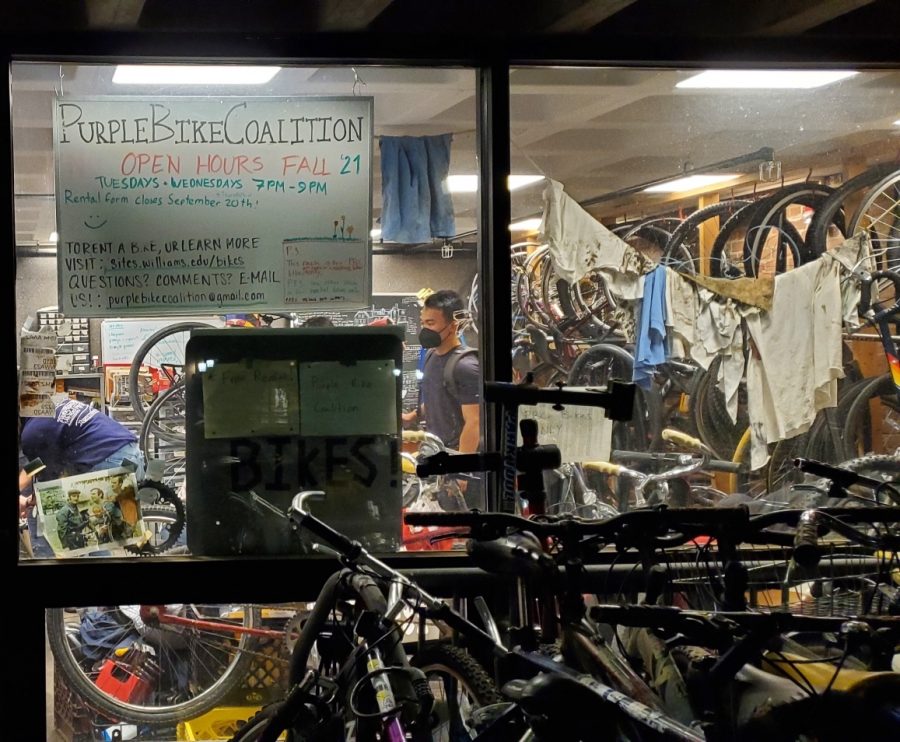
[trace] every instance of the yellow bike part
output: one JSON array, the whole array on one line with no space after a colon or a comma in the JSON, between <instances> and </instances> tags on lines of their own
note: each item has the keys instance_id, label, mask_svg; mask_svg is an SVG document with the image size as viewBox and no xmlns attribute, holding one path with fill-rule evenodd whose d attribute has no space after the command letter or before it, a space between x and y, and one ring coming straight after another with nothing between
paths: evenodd
<instances>
[{"instance_id":1,"label":"yellow bike part","mask_svg":"<svg viewBox=\"0 0 900 742\"><path fill-rule=\"evenodd\" d=\"M828 662L809 662L808 658L792 654L766 652L762 666L766 671L790 677L805 685L810 684L820 693L830 686L833 691L844 691L861 690L866 685L874 683L882 684L886 682L900 684L900 673L888 671L871 671L841 668L835 678L836 666Z\"/></svg>"}]
</instances>

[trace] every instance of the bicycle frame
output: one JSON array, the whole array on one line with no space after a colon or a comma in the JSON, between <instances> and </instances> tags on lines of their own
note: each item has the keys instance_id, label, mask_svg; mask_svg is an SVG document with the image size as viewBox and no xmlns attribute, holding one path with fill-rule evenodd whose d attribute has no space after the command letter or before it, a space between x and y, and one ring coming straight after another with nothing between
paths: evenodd
<instances>
[{"instance_id":1,"label":"bicycle frame","mask_svg":"<svg viewBox=\"0 0 900 742\"><path fill-rule=\"evenodd\" d=\"M141 605L139 616L146 624L157 624L235 635L245 635L276 640L281 640L284 636L284 630L278 630L247 627L213 621L206 619L197 619L178 615L172 612L164 605Z\"/></svg>"},{"instance_id":2,"label":"bicycle frame","mask_svg":"<svg viewBox=\"0 0 900 742\"><path fill-rule=\"evenodd\" d=\"M530 677L542 673L575 681L580 688L591 694L607 708L614 707L634 722L677 739L693 742L703 742L702 736L667 716L657 708L630 697L595 678L580 673L538 653L516 650L510 651L498 641L496 635L475 625L454 610L442 600L427 593L401 573L391 568L369 553L359 544L350 540L310 514L306 508L306 500L323 498L322 492L304 492L295 496L290 509L290 518L297 528L306 528L328 546L319 550L336 554L347 567L328 581L316 605L328 605L340 581L356 569L363 568L392 585L383 615L387 620L396 615L401 605L406 604L422 615L444 623L464 637L474 648L488 651L503 664L516 667ZM316 625L311 617L309 635L302 637L292 658L291 681L296 685L304 673L306 658L315 639ZM270 724L261 741L273 740L281 730L277 726L286 722L288 713L281 713L276 724ZM581 630L573 623L572 642L578 642Z\"/></svg>"}]
</instances>

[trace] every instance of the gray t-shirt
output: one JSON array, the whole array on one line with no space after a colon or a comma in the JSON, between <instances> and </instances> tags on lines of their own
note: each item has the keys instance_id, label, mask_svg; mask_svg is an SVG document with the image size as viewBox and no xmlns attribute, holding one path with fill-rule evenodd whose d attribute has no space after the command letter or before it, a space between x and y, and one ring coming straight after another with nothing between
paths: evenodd
<instances>
[{"instance_id":1,"label":"gray t-shirt","mask_svg":"<svg viewBox=\"0 0 900 742\"><path fill-rule=\"evenodd\" d=\"M479 360L476 353L469 353L459 360L454 370L454 377L457 395L455 399L444 387L443 379L445 367L453 352L447 353L442 356L434 352L428 354L423 370L422 389L422 401L425 407L426 430L439 437L448 448L458 448L460 435L464 423L461 411L461 404L479 404L481 397L481 381Z\"/></svg>"}]
</instances>

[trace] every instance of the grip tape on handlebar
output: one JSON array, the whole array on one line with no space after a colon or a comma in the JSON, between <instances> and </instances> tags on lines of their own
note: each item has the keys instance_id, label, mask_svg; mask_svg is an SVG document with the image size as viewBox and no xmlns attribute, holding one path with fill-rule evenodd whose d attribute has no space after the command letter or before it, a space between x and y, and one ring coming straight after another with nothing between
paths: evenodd
<instances>
[{"instance_id":1,"label":"grip tape on handlebar","mask_svg":"<svg viewBox=\"0 0 900 742\"><path fill-rule=\"evenodd\" d=\"M583 468L593 470L613 476L619 475L624 467L620 465L609 462L599 461L589 461L581 463Z\"/></svg>"},{"instance_id":2,"label":"grip tape on handlebar","mask_svg":"<svg viewBox=\"0 0 900 742\"><path fill-rule=\"evenodd\" d=\"M705 446L700 439L677 430L676 429L666 428L661 433L661 437L665 440L673 443L677 445L700 450Z\"/></svg>"},{"instance_id":3,"label":"grip tape on handlebar","mask_svg":"<svg viewBox=\"0 0 900 742\"><path fill-rule=\"evenodd\" d=\"M347 556L355 554L360 548L359 544L332 528L323 521L308 513L302 518L302 527L310 532L320 540L340 553Z\"/></svg>"}]
</instances>

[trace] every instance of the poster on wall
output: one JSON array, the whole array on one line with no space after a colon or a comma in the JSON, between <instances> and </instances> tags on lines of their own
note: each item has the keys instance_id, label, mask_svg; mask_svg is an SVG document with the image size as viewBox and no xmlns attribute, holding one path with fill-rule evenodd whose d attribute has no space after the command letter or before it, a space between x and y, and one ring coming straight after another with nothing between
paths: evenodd
<instances>
[{"instance_id":1,"label":"poster on wall","mask_svg":"<svg viewBox=\"0 0 900 742\"><path fill-rule=\"evenodd\" d=\"M203 312L221 313L363 307L369 304L371 289L371 256L368 243L371 220L373 101L372 97L136 97L56 98L54 110L54 142L57 167L58 283L60 311L82 317L155 316Z\"/></svg>"},{"instance_id":2,"label":"poster on wall","mask_svg":"<svg viewBox=\"0 0 900 742\"><path fill-rule=\"evenodd\" d=\"M21 330L20 346L19 403L21 417L53 417L55 409L54 399L57 357L57 334L51 327L45 327L37 331Z\"/></svg>"},{"instance_id":3,"label":"poster on wall","mask_svg":"<svg viewBox=\"0 0 900 742\"><path fill-rule=\"evenodd\" d=\"M39 524L56 557L73 557L140 543L144 535L145 526L136 496L137 482L134 472L123 467L117 467L43 482L35 480L34 484Z\"/></svg>"}]
</instances>

